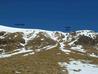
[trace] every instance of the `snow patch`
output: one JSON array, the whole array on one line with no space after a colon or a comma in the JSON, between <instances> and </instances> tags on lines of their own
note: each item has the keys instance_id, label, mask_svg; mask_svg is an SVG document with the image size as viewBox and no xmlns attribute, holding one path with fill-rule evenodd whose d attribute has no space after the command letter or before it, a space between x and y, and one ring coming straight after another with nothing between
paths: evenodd
<instances>
[{"instance_id":1,"label":"snow patch","mask_svg":"<svg viewBox=\"0 0 98 74\"><path fill-rule=\"evenodd\" d=\"M82 35L87 36L94 39L95 37L96 39L96 34L98 34L91 30L78 30L80 31L76 31L77 35L77 36Z\"/></svg>"},{"instance_id":2,"label":"snow patch","mask_svg":"<svg viewBox=\"0 0 98 74\"><path fill-rule=\"evenodd\" d=\"M16 51L18 52L11 53L7 54L9 53L0 54L0 58L4 58L13 56L14 55L25 53L32 52L34 50L26 50L23 48L21 49L17 49Z\"/></svg>"},{"instance_id":3,"label":"snow patch","mask_svg":"<svg viewBox=\"0 0 98 74\"><path fill-rule=\"evenodd\" d=\"M61 43L60 44L60 50L66 53L70 53L71 51L67 49L65 49L65 46L63 42Z\"/></svg>"},{"instance_id":4,"label":"snow patch","mask_svg":"<svg viewBox=\"0 0 98 74\"><path fill-rule=\"evenodd\" d=\"M80 62L82 61L70 61L68 65L66 62L59 62L58 64L62 67L63 67L68 70L69 74L98 74L98 66L96 65L85 63Z\"/></svg>"},{"instance_id":5,"label":"snow patch","mask_svg":"<svg viewBox=\"0 0 98 74\"><path fill-rule=\"evenodd\" d=\"M95 57L98 58L98 55L96 55L94 53L90 54L91 57Z\"/></svg>"},{"instance_id":6,"label":"snow patch","mask_svg":"<svg viewBox=\"0 0 98 74\"><path fill-rule=\"evenodd\" d=\"M74 47L69 48L71 49L82 52L86 52L83 48L83 46L82 45L78 45Z\"/></svg>"},{"instance_id":7,"label":"snow patch","mask_svg":"<svg viewBox=\"0 0 98 74\"><path fill-rule=\"evenodd\" d=\"M29 53L22 55L25 56L36 54L35 53L35 52L31 52Z\"/></svg>"}]
</instances>

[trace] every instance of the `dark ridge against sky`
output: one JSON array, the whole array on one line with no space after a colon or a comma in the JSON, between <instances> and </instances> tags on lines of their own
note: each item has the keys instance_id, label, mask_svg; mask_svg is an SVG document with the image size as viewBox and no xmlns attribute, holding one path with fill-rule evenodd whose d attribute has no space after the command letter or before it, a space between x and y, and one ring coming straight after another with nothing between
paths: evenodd
<instances>
[{"instance_id":1,"label":"dark ridge against sky","mask_svg":"<svg viewBox=\"0 0 98 74\"><path fill-rule=\"evenodd\" d=\"M70 26L71 28L72 26L72 30L85 29L91 29L97 31L98 31L98 0L0 0L0 24L11 26L17 27L34 28L38 28L50 30L57 30L66 31L66 29L65 28ZM25 24L24 26L22 25L13 25L16 24Z\"/></svg>"}]
</instances>

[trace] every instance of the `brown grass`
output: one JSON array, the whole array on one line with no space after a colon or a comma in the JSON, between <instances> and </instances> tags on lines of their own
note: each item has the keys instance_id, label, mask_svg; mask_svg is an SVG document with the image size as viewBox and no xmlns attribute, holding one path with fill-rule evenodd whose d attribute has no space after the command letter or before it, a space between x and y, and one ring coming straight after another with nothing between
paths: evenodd
<instances>
[{"instance_id":1,"label":"brown grass","mask_svg":"<svg viewBox=\"0 0 98 74\"><path fill-rule=\"evenodd\" d=\"M82 60L91 61L90 63L94 64L98 64L98 59L96 58L90 57L86 55L85 55L82 53L71 50L72 52L70 54L66 54L60 50L59 49L58 47L45 51L43 51L33 54L35 55L24 56L26 57L22 56L23 54L18 55L11 57L3 59L0 59L0 74L19 74L17 73L16 73L17 71L21 73L20 74L68 74L68 72L66 69L65 73L62 72L63 67L62 69L58 64L58 62L67 62L67 64L70 60L71 59L78 60Z\"/></svg>"},{"instance_id":2,"label":"brown grass","mask_svg":"<svg viewBox=\"0 0 98 74\"><path fill-rule=\"evenodd\" d=\"M0 59L0 74L17 74L14 72L18 71L22 73L19 74L68 74L67 71L67 69L65 73L62 72L62 70L58 64L58 62L63 61L67 61L67 58L64 53L59 50L58 51L55 47L55 49L53 49L46 51L37 53L33 55L25 56L25 57L20 55L14 56L10 58ZM57 53L61 53L62 54L57 54Z\"/></svg>"}]
</instances>

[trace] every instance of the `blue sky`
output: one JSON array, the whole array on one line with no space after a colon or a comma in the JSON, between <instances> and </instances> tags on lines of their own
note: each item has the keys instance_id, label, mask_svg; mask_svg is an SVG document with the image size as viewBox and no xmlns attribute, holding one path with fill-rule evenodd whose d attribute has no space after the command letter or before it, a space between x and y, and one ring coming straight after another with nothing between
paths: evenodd
<instances>
[{"instance_id":1,"label":"blue sky","mask_svg":"<svg viewBox=\"0 0 98 74\"><path fill-rule=\"evenodd\" d=\"M38 28L52 30L58 30L65 31L65 27L71 26L72 28L72 30L83 29L91 29L97 31L98 31L98 0L0 0L0 24L8 25L13 26L17 26L12 24L26 24L25 27L34 28Z\"/></svg>"}]
</instances>

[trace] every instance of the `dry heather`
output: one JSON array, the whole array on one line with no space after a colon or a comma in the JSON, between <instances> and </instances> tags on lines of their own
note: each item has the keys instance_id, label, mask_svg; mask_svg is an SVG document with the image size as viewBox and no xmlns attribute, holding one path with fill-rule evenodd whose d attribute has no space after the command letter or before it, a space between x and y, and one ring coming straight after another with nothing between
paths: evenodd
<instances>
[{"instance_id":1,"label":"dry heather","mask_svg":"<svg viewBox=\"0 0 98 74\"><path fill-rule=\"evenodd\" d=\"M5 38L1 39L0 37L0 49L5 49L5 51L10 51L20 48L24 47L19 43L23 43L24 45L25 41L22 37L24 37L21 35L23 34L19 32L11 33L3 34L6 32L0 32L0 36L3 36Z\"/></svg>"},{"instance_id":2,"label":"dry heather","mask_svg":"<svg viewBox=\"0 0 98 74\"><path fill-rule=\"evenodd\" d=\"M46 37L42 32L39 32L35 38L28 41L27 45L26 46L27 49L40 49L49 45L53 45L52 46L56 44L56 41L52 40L50 37Z\"/></svg>"},{"instance_id":3,"label":"dry heather","mask_svg":"<svg viewBox=\"0 0 98 74\"><path fill-rule=\"evenodd\" d=\"M53 49L46 51L37 53L33 55L25 56L26 57L22 56L23 54L11 57L10 58L0 59L0 74L18 74L19 71L20 73L21 74L68 74L67 69L65 73L62 72L62 68L60 68L60 66L58 64L59 61L68 61L67 58L64 53L59 50L58 51L55 47L55 49Z\"/></svg>"}]
</instances>

